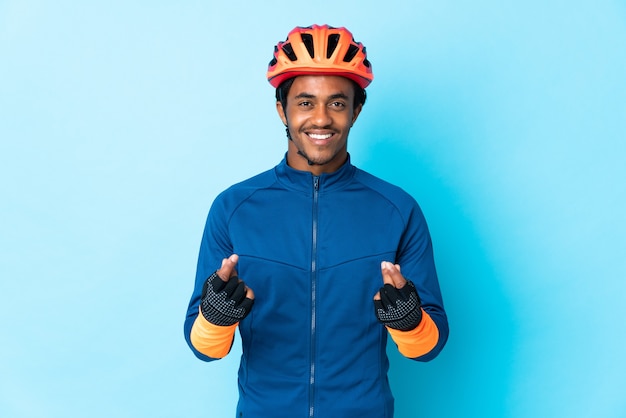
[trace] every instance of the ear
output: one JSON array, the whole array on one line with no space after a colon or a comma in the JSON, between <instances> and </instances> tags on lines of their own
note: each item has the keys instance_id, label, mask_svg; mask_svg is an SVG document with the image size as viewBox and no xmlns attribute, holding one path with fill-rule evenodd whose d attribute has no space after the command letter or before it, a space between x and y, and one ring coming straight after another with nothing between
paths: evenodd
<instances>
[{"instance_id":1,"label":"ear","mask_svg":"<svg viewBox=\"0 0 626 418\"><path fill-rule=\"evenodd\" d=\"M358 104L360 105L356 106L353 112L352 123L353 124L355 123L363 107L363 104Z\"/></svg>"},{"instance_id":2,"label":"ear","mask_svg":"<svg viewBox=\"0 0 626 418\"><path fill-rule=\"evenodd\" d=\"M285 109L283 107L281 102L277 100L276 105L277 112L284 125L287 126L287 118L285 113Z\"/></svg>"}]
</instances>

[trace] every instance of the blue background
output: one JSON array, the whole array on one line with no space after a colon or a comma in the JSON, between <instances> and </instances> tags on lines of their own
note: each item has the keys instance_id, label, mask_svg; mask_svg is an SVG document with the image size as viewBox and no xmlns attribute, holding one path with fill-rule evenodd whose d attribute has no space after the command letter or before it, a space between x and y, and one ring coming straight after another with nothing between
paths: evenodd
<instances>
[{"instance_id":1,"label":"blue background","mask_svg":"<svg viewBox=\"0 0 626 418\"><path fill-rule=\"evenodd\" d=\"M377 78L368 90L369 100L351 134L350 149L354 164L405 188L418 199L429 221L452 334L445 350L431 364L408 362L390 348L397 417L626 417L626 303L626 4L622 1L368 1L264 2L66 1L0 1L0 417L231 417L234 413L239 342L227 359L209 364L196 360L183 342L182 325L194 275L197 252L206 214L215 195L227 186L277 164L287 148L283 128L274 110L273 90L263 77L274 45L294 26L322 23L348 27L367 48Z\"/></svg>"}]
</instances>

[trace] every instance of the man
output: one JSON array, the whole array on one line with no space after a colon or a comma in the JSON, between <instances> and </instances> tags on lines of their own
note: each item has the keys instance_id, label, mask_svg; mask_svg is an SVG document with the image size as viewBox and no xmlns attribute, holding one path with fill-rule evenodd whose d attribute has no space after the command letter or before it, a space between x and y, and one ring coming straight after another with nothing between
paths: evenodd
<instances>
[{"instance_id":1,"label":"man","mask_svg":"<svg viewBox=\"0 0 626 418\"><path fill-rule=\"evenodd\" d=\"M197 357L208 362L226 356L230 350L237 326L240 330L243 354L239 371L238 417L341 417L377 418L393 416L393 399L387 378L388 362L386 350L388 332L403 356L420 361L430 361L441 351L448 337L448 326L434 264L430 235L417 202L402 190L352 166L347 149L348 134L359 115L366 97L364 88L374 79L365 49L346 28L315 26L291 30L286 41L277 45L266 76L276 91L276 109L287 130L288 148L285 159L274 168L227 189L212 204L201 244L195 286L189 305L185 327L186 340Z\"/></svg>"}]
</instances>

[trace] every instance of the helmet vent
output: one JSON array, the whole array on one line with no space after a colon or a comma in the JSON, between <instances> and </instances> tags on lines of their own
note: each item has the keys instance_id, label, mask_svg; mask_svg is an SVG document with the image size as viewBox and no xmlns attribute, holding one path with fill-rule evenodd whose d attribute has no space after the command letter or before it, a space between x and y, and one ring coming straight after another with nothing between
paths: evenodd
<instances>
[{"instance_id":1,"label":"helmet vent","mask_svg":"<svg viewBox=\"0 0 626 418\"><path fill-rule=\"evenodd\" d=\"M297 59L297 57L293 50L293 48L290 43L287 43L282 46L283 53L284 52L291 61L296 61Z\"/></svg>"},{"instance_id":2,"label":"helmet vent","mask_svg":"<svg viewBox=\"0 0 626 418\"><path fill-rule=\"evenodd\" d=\"M315 54L314 50L313 37L311 34L304 33L300 35L302 40L311 58L314 58Z\"/></svg>"},{"instance_id":3,"label":"helmet vent","mask_svg":"<svg viewBox=\"0 0 626 418\"><path fill-rule=\"evenodd\" d=\"M343 59L344 62L349 62L355 57L359 50L359 48L355 45L351 44L344 58Z\"/></svg>"},{"instance_id":4,"label":"helmet vent","mask_svg":"<svg viewBox=\"0 0 626 418\"><path fill-rule=\"evenodd\" d=\"M368 59L366 58L363 61L363 65L364 65L368 68L370 68L371 65ZM363 47L363 54L366 56L366 49L367 48Z\"/></svg>"},{"instance_id":5,"label":"helmet vent","mask_svg":"<svg viewBox=\"0 0 626 418\"><path fill-rule=\"evenodd\" d=\"M326 58L329 59L331 57L339 43L340 35L338 34L332 34L328 36L328 41Z\"/></svg>"}]
</instances>

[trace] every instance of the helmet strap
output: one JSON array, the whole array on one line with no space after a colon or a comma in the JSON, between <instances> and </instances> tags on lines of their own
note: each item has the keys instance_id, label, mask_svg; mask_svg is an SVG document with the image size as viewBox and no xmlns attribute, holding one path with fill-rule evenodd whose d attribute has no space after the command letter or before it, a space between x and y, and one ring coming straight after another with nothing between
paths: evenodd
<instances>
[{"instance_id":1,"label":"helmet strap","mask_svg":"<svg viewBox=\"0 0 626 418\"><path fill-rule=\"evenodd\" d=\"M308 165L311 166L316 165L316 163L310 160L309 159L305 153L300 150L294 142L294 146L298 149L297 154L306 160ZM290 133L288 125L285 125L286 137L287 135L288 140L293 142L293 140Z\"/></svg>"}]
</instances>

